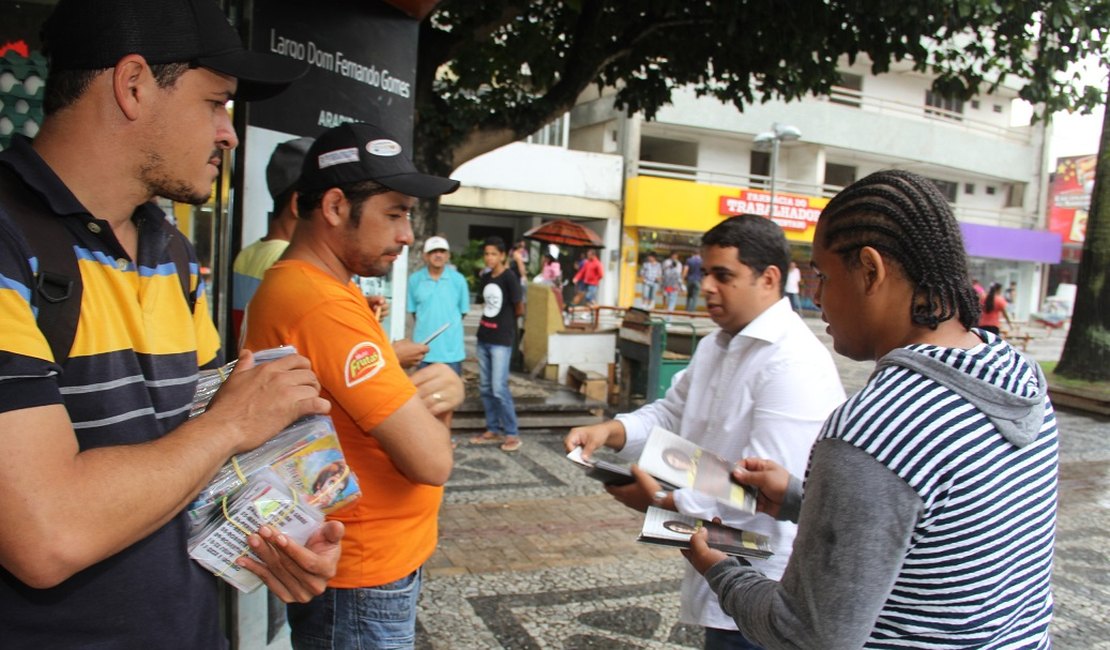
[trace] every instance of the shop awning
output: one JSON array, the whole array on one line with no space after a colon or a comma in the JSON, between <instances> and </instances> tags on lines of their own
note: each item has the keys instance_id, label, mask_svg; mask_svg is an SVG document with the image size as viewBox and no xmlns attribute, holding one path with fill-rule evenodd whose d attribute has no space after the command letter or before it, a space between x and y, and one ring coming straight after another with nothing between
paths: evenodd
<instances>
[{"instance_id":1,"label":"shop awning","mask_svg":"<svg viewBox=\"0 0 1110 650\"><path fill-rule=\"evenodd\" d=\"M970 256L1019 261L1025 261L1054 264L1059 262L1061 258L1062 241L1059 234L1047 231L1018 229L967 223L960 224L967 252Z\"/></svg>"}]
</instances>

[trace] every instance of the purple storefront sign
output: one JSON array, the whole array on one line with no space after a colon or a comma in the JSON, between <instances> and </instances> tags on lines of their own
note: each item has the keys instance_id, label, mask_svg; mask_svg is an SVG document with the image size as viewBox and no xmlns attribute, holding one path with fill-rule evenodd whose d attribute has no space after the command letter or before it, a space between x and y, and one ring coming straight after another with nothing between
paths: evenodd
<instances>
[{"instance_id":1,"label":"purple storefront sign","mask_svg":"<svg viewBox=\"0 0 1110 650\"><path fill-rule=\"evenodd\" d=\"M1025 230L966 223L960 223L966 249L969 256L1056 264L1061 260L1062 239L1058 233L1036 230Z\"/></svg>"}]
</instances>

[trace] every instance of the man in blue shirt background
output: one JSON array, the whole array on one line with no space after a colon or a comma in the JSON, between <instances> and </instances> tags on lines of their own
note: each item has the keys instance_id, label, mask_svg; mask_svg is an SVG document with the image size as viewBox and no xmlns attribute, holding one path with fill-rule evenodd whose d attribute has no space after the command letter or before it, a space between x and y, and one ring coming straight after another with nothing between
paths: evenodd
<instances>
[{"instance_id":1,"label":"man in blue shirt background","mask_svg":"<svg viewBox=\"0 0 1110 650\"><path fill-rule=\"evenodd\" d=\"M461 376L461 363L465 357L463 317L469 310L470 298L466 279L450 264L449 242L443 236L432 236L424 244L425 267L410 275L406 310L414 317L412 340L421 344L446 324L448 328L428 343L429 350L421 362L420 367L433 363L445 363Z\"/></svg>"}]
</instances>

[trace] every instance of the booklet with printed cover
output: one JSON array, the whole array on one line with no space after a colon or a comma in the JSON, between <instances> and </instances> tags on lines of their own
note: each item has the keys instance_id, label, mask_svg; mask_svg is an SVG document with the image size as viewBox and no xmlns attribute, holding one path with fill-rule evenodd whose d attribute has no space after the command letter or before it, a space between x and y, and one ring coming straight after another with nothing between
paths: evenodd
<instances>
[{"instance_id":1,"label":"booklet with printed cover","mask_svg":"<svg viewBox=\"0 0 1110 650\"><path fill-rule=\"evenodd\" d=\"M638 463L641 468L658 479L682 488L690 488L710 495L733 508L749 513L756 513L757 492L754 488L736 483L731 476L733 463L659 426L655 426L650 433Z\"/></svg>"},{"instance_id":2,"label":"booklet with printed cover","mask_svg":"<svg viewBox=\"0 0 1110 650\"><path fill-rule=\"evenodd\" d=\"M263 583L260 578L236 563L240 557L249 556L258 560L247 544L247 535L256 531L264 524L272 526L300 545L324 523L324 514L310 504L271 470L267 468L252 475L246 485L228 500L218 515L190 537L188 545L189 556L217 576L244 592L251 592Z\"/></svg>"},{"instance_id":3,"label":"booklet with printed cover","mask_svg":"<svg viewBox=\"0 0 1110 650\"><path fill-rule=\"evenodd\" d=\"M764 535L705 521L685 514L650 506L646 512L641 534L636 541L645 543L685 548L689 548L690 539L694 532L703 527L709 532L707 542L709 547L734 556L763 559L773 555L768 537Z\"/></svg>"},{"instance_id":4,"label":"booklet with printed cover","mask_svg":"<svg viewBox=\"0 0 1110 650\"><path fill-rule=\"evenodd\" d=\"M629 485L635 481L629 467L594 458L587 460L582 457L582 447L577 447L566 455L568 459L584 468L587 476L601 482L606 485L615 486ZM665 481L659 481L664 489L671 490L677 489L675 486Z\"/></svg>"}]
</instances>

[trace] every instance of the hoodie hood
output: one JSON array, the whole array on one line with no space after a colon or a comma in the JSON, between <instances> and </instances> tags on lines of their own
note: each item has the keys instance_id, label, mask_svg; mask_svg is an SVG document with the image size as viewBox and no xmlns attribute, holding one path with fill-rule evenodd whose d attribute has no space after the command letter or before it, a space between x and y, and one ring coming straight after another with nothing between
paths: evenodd
<instances>
[{"instance_id":1,"label":"hoodie hood","mask_svg":"<svg viewBox=\"0 0 1110 650\"><path fill-rule=\"evenodd\" d=\"M1034 440L1043 425L1047 394L1047 382L1039 365L1028 360L998 336L984 332L976 332L986 340L983 344L967 350L926 345L916 345L895 349L877 361L875 374L888 366L900 366L917 372L956 392L971 402L989 418L1004 438L1017 447L1024 447Z\"/></svg>"}]
</instances>

